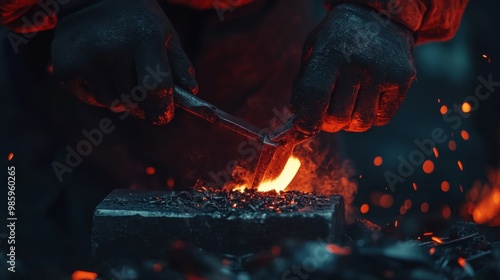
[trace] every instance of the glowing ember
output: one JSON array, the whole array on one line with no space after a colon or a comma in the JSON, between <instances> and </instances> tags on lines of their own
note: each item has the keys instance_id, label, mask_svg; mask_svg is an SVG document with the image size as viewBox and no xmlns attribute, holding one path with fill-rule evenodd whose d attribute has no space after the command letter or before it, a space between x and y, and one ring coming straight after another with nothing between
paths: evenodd
<instances>
[{"instance_id":1,"label":"glowing ember","mask_svg":"<svg viewBox=\"0 0 500 280\"><path fill-rule=\"evenodd\" d=\"M439 153L436 147L433 147L433 152L436 158L439 158Z\"/></svg>"},{"instance_id":2,"label":"glowing ember","mask_svg":"<svg viewBox=\"0 0 500 280\"><path fill-rule=\"evenodd\" d=\"M427 160L423 163L422 167L423 171L428 174L432 173L434 170L434 164L431 160Z\"/></svg>"},{"instance_id":3,"label":"glowing ember","mask_svg":"<svg viewBox=\"0 0 500 280\"><path fill-rule=\"evenodd\" d=\"M373 162L375 166L379 166L382 165L383 161L383 158L380 156L376 156L378 157L375 157Z\"/></svg>"},{"instance_id":4,"label":"glowing ember","mask_svg":"<svg viewBox=\"0 0 500 280\"><path fill-rule=\"evenodd\" d=\"M483 54L482 57L486 59L488 63L491 63L491 59L485 54Z\"/></svg>"},{"instance_id":5,"label":"glowing ember","mask_svg":"<svg viewBox=\"0 0 500 280\"><path fill-rule=\"evenodd\" d=\"M258 191L263 192L268 192L274 190L278 192L286 189L297 173L301 165L301 163L299 159L293 156L291 156L288 160L281 174L274 180L267 181L263 181L258 187ZM239 191L243 192L245 188L249 188L247 184L245 184L234 187L233 190Z\"/></svg>"},{"instance_id":6,"label":"glowing ember","mask_svg":"<svg viewBox=\"0 0 500 280\"><path fill-rule=\"evenodd\" d=\"M389 208L391 207L393 203L393 199L392 195L388 194L385 194L381 196L379 201L379 205L384 208Z\"/></svg>"},{"instance_id":7,"label":"glowing ember","mask_svg":"<svg viewBox=\"0 0 500 280\"><path fill-rule=\"evenodd\" d=\"M471 217L476 223L491 226L500 226L500 170L490 170L488 173L488 182L483 184L479 181L476 181L470 191L466 195L467 204L461 206L461 214L465 217Z\"/></svg>"},{"instance_id":8,"label":"glowing ember","mask_svg":"<svg viewBox=\"0 0 500 280\"><path fill-rule=\"evenodd\" d=\"M407 210L411 209L412 205L412 201L410 199L406 199L404 202L404 208Z\"/></svg>"},{"instance_id":9,"label":"glowing ember","mask_svg":"<svg viewBox=\"0 0 500 280\"><path fill-rule=\"evenodd\" d=\"M433 234L433 232L426 232L422 235L427 236L432 236Z\"/></svg>"},{"instance_id":10,"label":"glowing ember","mask_svg":"<svg viewBox=\"0 0 500 280\"><path fill-rule=\"evenodd\" d=\"M8 158L9 161L12 160L13 156L14 158L14 153L9 153Z\"/></svg>"},{"instance_id":11,"label":"glowing ember","mask_svg":"<svg viewBox=\"0 0 500 280\"><path fill-rule=\"evenodd\" d=\"M78 270L72 274L72 280L94 280L96 279L98 275L97 274L93 272L90 272Z\"/></svg>"},{"instance_id":12,"label":"glowing ember","mask_svg":"<svg viewBox=\"0 0 500 280\"><path fill-rule=\"evenodd\" d=\"M456 142L454 140L450 140L448 144L448 146L451 151L455 151L456 149Z\"/></svg>"},{"instance_id":13,"label":"glowing ember","mask_svg":"<svg viewBox=\"0 0 500 280\"><path fill-rule=\"evenodd\" d=\"M351 253L351 249L348 247L343 247L333 244L327 244L326 247L327 251L333 254L338 255L348 255Z\"/></svg>"},{"instance_id":14,"label":"glowing ember","mask_svg":"<svg viewBox=\"0 0 500 280\"><path fill-rule=\"evenodd\" d=\"M147 167L145 170L146 174L150 175L154 175L156 171L154 167Z\"/></svg>"},{"instance_id":15,"label":"glowing ember","mask_svg":"<svg viewBox=\"0 0 500 280\"><path fill-rule=\"evenodd\" d=\"M423 213L427 213L429 210L429 204L426 202L425 202L421 204L421 210Z\"/></svg>"},{"instance_id":16,"label":"glowing ember","mask_svg":"<svg viewBox=\"0 0 500 280\"><path fill-rule=\"evenodd\" d=\"M451 216L451 210L449 206L447 205L445 205L442 209L442 217L445 219L449 219Z\"/></svg>"},{"instance_id":17,"label":"glowing ember","mask_svg":"<svg viewBox=\"0 0 500 280\"><path fill-rule=\"evenodd\" d=\"M429 254L432 255L435 253L435 248L430 248L429 250Z\"/></svg>"},{"instance_id":18,"label":"glowing ember","mask_svg":"<svg viewBox=\"0 0 500 280\"><path fill-rule=\"evenodd\" d=\"M466 130L462 130L461 132L461 136L463 139L467 141L467 139L468 141L470 137L468 132Z\"/></svg>"},{"instance_id":19,"label":"glowing ember","mask_svg":"<svg viewBox=\"0 0 500 280\"><path fill-rule=\"evenodd\" d=\"M174 187L175 183L174 179L172 178L168 178L167 181L167 187L171 189L172 188Z\"/></svg>"},{"instance_id":20,"label":"glowing ember","mask_svg":"<svg viewBox=\"0 0 500 280\"><path fill-rule=\"evenodd\" d=\"M413 185L413 188L416 192L418 188L416 183L411 184Z\"/></svg>"},{"instance_id":21,"label":"glowing ember","mask_svg":"<svg viewBox=\"0 0 500 280\"><path fill-rule=\"evenodd\" d=\"M441 190L444 192L448 192L450 188L450 186L449 182L445 181L444 180L441 184Z\"/></svg>"},{"instance_id":22,"label":"glowing ember","mask_svg":"<svg viewBox=\"0 0 500 280\"><path fill-rule=\"evenodd\" d=\"M464 102L462 105L462 111L465 113L470 113L472 109L471 105L467 102Z\"/></svg>"},{"instance_id":23,"label":"glowing ember","mask_svg":"<svg viewBox=\"0 0 500 280\"><path fill-rule=\"evenodd\" d=\"M457 262L458 262L458 263L461 267L465 267L467 263L466 259L461 257L460 257Z\"/></svg>"},{"instance_id":24,"label":"glowing ember","mask_svg":"<svg viewBox=\"0 0 500 280\"><path fill-rule=\"evenodd\" d=\"M443 105L442 107L441 105L440 112L443 116L444 115L448 112L448 109L446 105Z\"/></svg>"},{"instance_id":25,"label":"glowing ember","mask_svg":"<svg viewBox=\"0 0 500 280\"><path fill-rule=\"evenodd\" d=\"M464 169L462 162L460 160L458 161L457 162L458 166L461 171L465 170Z\"/></svg>"},{"instance_id":26,"label":"glowing ember","mask_svg":"<svg viewBox=\"0 0 500 280\"><path fill-rule=\"evenodd\" d=\"M368 212L370 208L368 204L363 204L360 208L360 212L364 214L368 213Z\"/></svg>"},{"instance_id":27,"label":"glowing ember","mask_svg":"<svg viewBox=\"0 0 500 280\"><path fill-rule=\"evenodd\" d=\"M431 240L437 243L442 244L444 243L442 239L438 237L434 236L430 239L433 239Z\"/></svg>"}]
</instances>

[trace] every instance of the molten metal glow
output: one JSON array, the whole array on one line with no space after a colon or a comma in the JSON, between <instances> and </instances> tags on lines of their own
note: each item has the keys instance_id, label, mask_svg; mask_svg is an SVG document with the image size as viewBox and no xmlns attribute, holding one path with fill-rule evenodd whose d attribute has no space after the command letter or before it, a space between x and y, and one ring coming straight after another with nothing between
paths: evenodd
<instances>
[{"instance_id":1,"label":"molten metal glow","mask_svg":"<svg viewBox=\"0 0 500 280\"><path fill-rule=\"evenodd\" d=\"M301 163L299 159L293 156L291 156L288 160L282 172L276 179L272 180L263 181L258 187L258 191L262 192L266 192L274 190L278 192L286 189L297 173L301 165ZM233 190L243 192L245 189L250 187L246 184L242 184L234 187Z\"/></svg>"},{"instance_id":2,"label":"molten metal glow","mask_svg":"<svg viewBox=\"0 0 500 280\"><path fill-rule=\"evenodd\" d=\"M278 192L280 191L284 191L293 179L297 173L301 165L301 163L299 159L293 156L291 156L288 160L281 174L275 180L265 181L261 183L258 187L258 191L265 192L269 191L274 190Z\"/></svg>"}]
</instances>

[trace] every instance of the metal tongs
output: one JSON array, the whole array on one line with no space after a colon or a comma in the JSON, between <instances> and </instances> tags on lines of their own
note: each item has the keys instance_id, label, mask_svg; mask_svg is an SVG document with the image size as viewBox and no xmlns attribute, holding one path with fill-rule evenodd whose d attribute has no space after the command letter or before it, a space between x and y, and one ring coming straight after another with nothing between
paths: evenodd
<instances>
[{"instance_id":1,"label":"metal tongs","mask_svg":"<svg viewBox=\"0 0 500 280\"><path fill-rule=\"evenodd\" d=\"M174 98L176 106L211 123L219 125L227 129L235 132L251 140L261 143L262 147L258 162L254 172L251 188L257 188L261 182L275 179L280 175L292 153L295 146L307 140L310 136L303 133L295 129L292 121L293 117L285 124L270 134L261 133L262 130L238 118L223 111L199 98L185 90L176 86L174 93Z\"/></svg>"}]
</instances>

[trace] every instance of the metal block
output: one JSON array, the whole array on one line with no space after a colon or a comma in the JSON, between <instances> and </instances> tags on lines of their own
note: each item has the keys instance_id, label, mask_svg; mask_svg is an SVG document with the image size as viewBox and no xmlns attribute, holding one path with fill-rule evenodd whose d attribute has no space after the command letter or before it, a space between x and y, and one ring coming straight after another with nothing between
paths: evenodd
<instances>
[{"instance_id":1,"label":"metal block","mask_svg":"<svg viewBox=\"0 0 500 280\"><path fill-rule=\"evenodd\" d=\"M161 258L169 244L176 240L183 240L192 243L200 248L210 252L237 255L241 255L269 248L285 239L338 241L343 234L345 226L343 197L336 195L328 196L305 194L299 192L265 193L247 193L215 191L206 189L189 192L167 192L117 189L107 196L97 207L94 214L93 235L93 262L101 262L111 260Z\"/></svg>"}]
</instances>

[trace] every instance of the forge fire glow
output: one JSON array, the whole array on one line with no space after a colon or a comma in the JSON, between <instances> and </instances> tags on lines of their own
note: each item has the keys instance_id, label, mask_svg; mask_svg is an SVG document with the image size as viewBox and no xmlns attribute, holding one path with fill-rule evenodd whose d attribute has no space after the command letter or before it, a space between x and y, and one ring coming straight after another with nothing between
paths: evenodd
<instances>
[{"instance_id":1,"label":"forge fire glow","mask_svg":"<svg viewBox=\"0 0 500 280\"><path fill-rule=\"evenodd\" d=\"M291 182L297 173L301 165L300 161L297 157L291 156L288 160L282 172L275 180L263 181L258 187L258 191L262 192L266 192L274 190L278 192L280 191L284 191L288 186ZM235 186L234 190L243 192L249 186L246 184Z\"/></svg>"}]
</instances>

